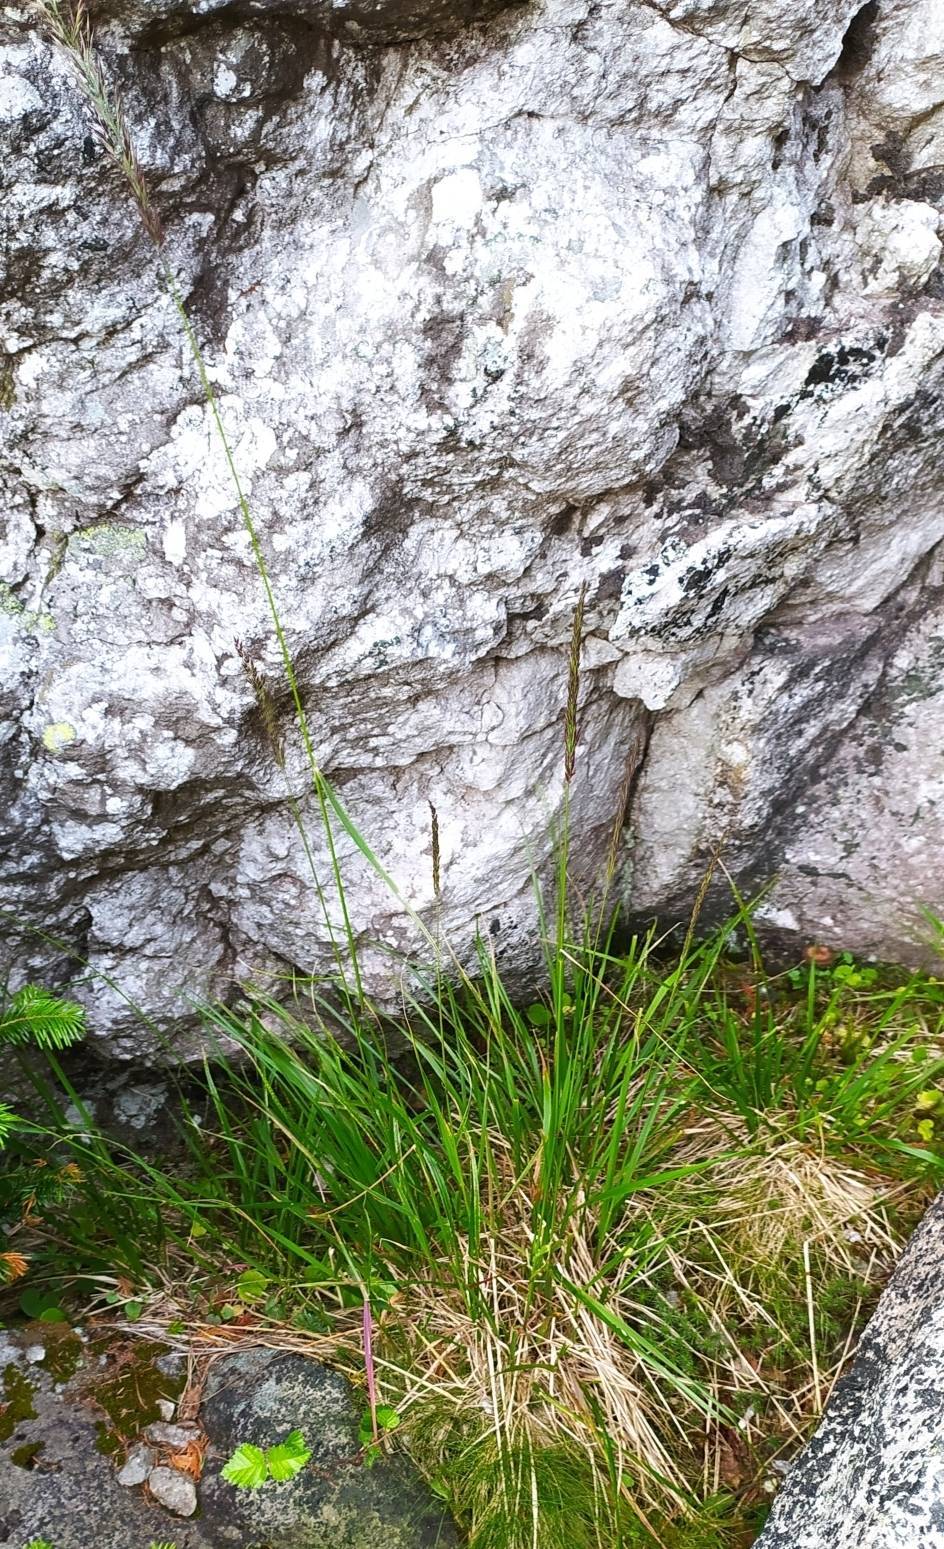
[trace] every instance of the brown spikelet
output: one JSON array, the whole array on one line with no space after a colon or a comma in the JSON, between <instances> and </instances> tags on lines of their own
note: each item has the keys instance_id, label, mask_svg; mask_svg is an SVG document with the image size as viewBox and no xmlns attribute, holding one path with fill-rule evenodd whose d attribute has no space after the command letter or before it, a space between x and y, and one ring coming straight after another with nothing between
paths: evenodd
<instances>
[{"instance_id":1,"label":"brown spikelet","mask_svg":"<svg viewBox=\"0 0 944 1549\"><path fill-rule=\"evenodd\" d=\"M727 836L725 832L712 854L704 875L699 885L692 908L681 953L682 959L687 959L697 928L699 919L713 879L715 871L719 866L724 870L721 861L721 852Z\"/></svg>"},{"instance_id":2,"label":"brown spikelet","mask_svg":"<svg viewBox=\"0 0 944 1549\"><path fill-rule=\"evenodd\" d=\"M437 810L433 803L428 801L431 820L432 876L434 895L438 900L441 892L441 860L439 822Z\"/></svg>"},{"instance_id":3,"label":"brown spikelet","mask_svg":"<svg viewBox=\"0 0 944 1549\"><path fill-rule=\"evenodd\" d=\"M252 686L265 730L276 763L284 772L285 766L285 748L276 708L265 676L242 641L235 639L234 646L248 680Z\"/></svg>"},{"instance_id":4,"label":"brown spikelet","mask_svg":"<svg viewBox=\"0 0 944 1549\"><path fill-rule=\"evenodd\" d=\"M804 956L807 962L821 966L831 964L835 958L834 950L826 946L818 944L809 944L804 950Z\"/></svg>"},{"instance_id":5,"label":"brown spikelet","mask_svg":"<svg viewBox=\"0 0 944 1549\"><path fill-rule=\"evenodd\" d=\"M146 231L157 248L163 247L164 235L159 217L151 201L145 176L138 160L119 93L107 80L94 48L91 24L84 0L34 0L34 5L49 36L68 58L93 115L95 137L104 153L120 173L130 188Z\"/></svg>"},{"instance_id":6,"label":"brown spikelet","mask_svg":"<svg viewBox=\"0 0 944 1549\"><path fill-rule=\"evenodd\" d=\"M27 1273L29 1265L28 1259L20 1253L10 1251L0 1253L0 1285L8 1285L23 1277Z\"/></svg>"},{"instance_id":7,"label":"brown spikelet","mask_svg":"<svg viewBox=\"0 0 944 1549\"><path fill-rule=\"evenodd\" d=\"M586 583L582 582L573 616L568 662L568 680L564 727L565 758L564 763L565 781L569 784L575 774L576 750L579 736L578 717L578 705L580 681L580 663L583 635L583 626L586 592Z\"/></svg>"}]
</instances>

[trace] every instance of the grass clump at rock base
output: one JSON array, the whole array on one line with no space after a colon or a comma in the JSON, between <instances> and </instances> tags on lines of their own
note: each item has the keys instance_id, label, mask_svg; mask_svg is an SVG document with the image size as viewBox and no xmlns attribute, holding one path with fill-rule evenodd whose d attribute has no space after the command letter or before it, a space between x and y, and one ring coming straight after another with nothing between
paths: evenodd
<instances>
[{"instance_id":1,"label":"grass clump at rock base","mask_svg":"<svg viewBox=\"0 0 944 1549\"><path fill-rule=\"evenodd\" d=\"M547 995L523 1010L512 1002L492 953L482 944L477 975L420 986L395 1030L366 1010L342 1012L313 984L288 1007L265 995L239 1010L208 1010L205 1026L222 1051L192 1084L181 1117L182 1157L170 1171L113 1147L97 1130L59 1123L16 1134L10 1160L22 1167L31 1145L53 1142L81 1174L65 1209L53 1197L36 1229L51 1234L54 1262L101 1281L113 1306L129 1301L137 1332L227 1346L242 1337L313 1350L364 1384L363 1319L370 1319L377 1399L396 1410L400 1424L381 1444L406 1447L478 1549L578 1549L598 1545L732 1546L751 1543L779 1477L778 1465L798 1450L823 1406L904 1237L942 1176L939 1136L944 985L839 963L766 977L744 910L735 925L749 949L738 967L728 961L731 927L667 960L651 936L621 949L562 937L549 949ZM46 1100L76 1103L53 1053Z\"/></svg>"}]
</instances>

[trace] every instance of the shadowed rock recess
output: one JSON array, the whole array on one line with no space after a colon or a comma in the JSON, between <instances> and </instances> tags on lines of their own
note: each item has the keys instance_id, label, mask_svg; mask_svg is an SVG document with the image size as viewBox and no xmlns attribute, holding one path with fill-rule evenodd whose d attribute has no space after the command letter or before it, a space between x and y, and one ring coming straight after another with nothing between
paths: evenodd
<instances>
[{"instance_id":1,"label":"shadowed rock recess","mask_svg":"<svg viewBox=\"0 0 944 1549\"><path fill-rule=\"evenodd\" d=\"M585 874L599 868L626 801L620 889L638 918L685 911L715 849L747 888L779 875L762 911L772 928L909 961L933 954L922 906L944 908L943 473L944 6L932 0L553 0L530 4L349 0L111 0L94 9L102 58L121 93L257 518L324 768L412 906L435 919L429 802L438 813L442 886L436 926L464 953L478 923L523 983L538 957L529 875L547 862L560 795L567 642L580 585L587 587L580 744L571 822ZM326 969L332 958L287 797L301 801L319 869L326 859L250 549L198 381L133 207L103 157L72 74L26 13L6 9L0 51L1 201L5 225L0 376L4 454L0 594L5 909L57 938L104 976L82 987L96 1037L119 1059L154 1051L110 979L189 1050L183 996L216 996L247 975ZM390 984L389 956L417 940L396 901L345 840L342 855L369 982ZM10 927L4 951L18 972L67 981L65 951ZM284 772L274 759L236 641L271 683L288 750Z\"/></svg>"}]
</instances>

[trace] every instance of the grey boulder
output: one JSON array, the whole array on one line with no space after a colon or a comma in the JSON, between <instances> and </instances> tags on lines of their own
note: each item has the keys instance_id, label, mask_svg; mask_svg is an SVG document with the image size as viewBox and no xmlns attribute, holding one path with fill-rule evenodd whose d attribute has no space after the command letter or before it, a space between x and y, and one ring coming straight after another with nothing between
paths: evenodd
<instances>
[{"instance_id":1,"label":"grey boulder","mask_svg":"<svg viewBox=\"0 0 944 1549\"><path fill-rule=\"evenodd\" d=\"M790 1469L756 1549L944 1549L944 1196L934 1204L908 1246L862 1338L851 1369L839 1383L816 1436Z\"/></svg>"}]
</instances>

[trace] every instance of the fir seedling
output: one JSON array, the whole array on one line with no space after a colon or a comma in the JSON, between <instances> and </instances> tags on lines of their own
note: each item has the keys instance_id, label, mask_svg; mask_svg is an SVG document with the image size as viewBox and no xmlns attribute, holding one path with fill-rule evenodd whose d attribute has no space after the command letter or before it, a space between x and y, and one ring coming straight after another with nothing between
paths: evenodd
<instances>
[{"instance_id":1,"label":"fir seedling","mask_svg":"<svg viewBox=\"0 0 944 1549\"><path fill-rule=\"evenodd\" d=\"M81 1040L85 1032L83 1009L74 1003L61 999L34 985L26 985L13 994L0 1014L0 1046L18 1050L31 1046L51 1056ZM70 1162L61 1167L50 1167L45 1158L38 1158L27 1168L14 1168L4 1176L0 1190L0 1220L13 1213L12 1227L22 1222L44 1201L63 1199L78 1178L78 1169ZM0 1252L0 1287L12 1284L28 1272L29 1258L13 1249ZM9 1105L0 1102L0 1152L4 1149L14 1131L22 1127L22 1122Z\"/></svg>"},{"instance_id":2,"label":"fir seedling","mask_svg":"<svg viewBox=\"0 0 944 1549\"><path fill-rule=\"evenodd\" d=\"M0 1149L2 1147L19 1122L16 1113L7 1105L0 1102Z\"/></svg>"},{"instance_id":3,"label":"fir seedling","mask_svg":"<svg viewBox=\"0 0 944 1549\"><path fill-rule=\"evenodd\" d=\"M81 1040L85 1035L84 1013L81 1007L72 1002L61 999L34 985L26 985L13 995L0 1015L0 1045L17 1046L32 1045L43 1050L55 1051L64 1049Z\"/></svg>"}]
</instances>

